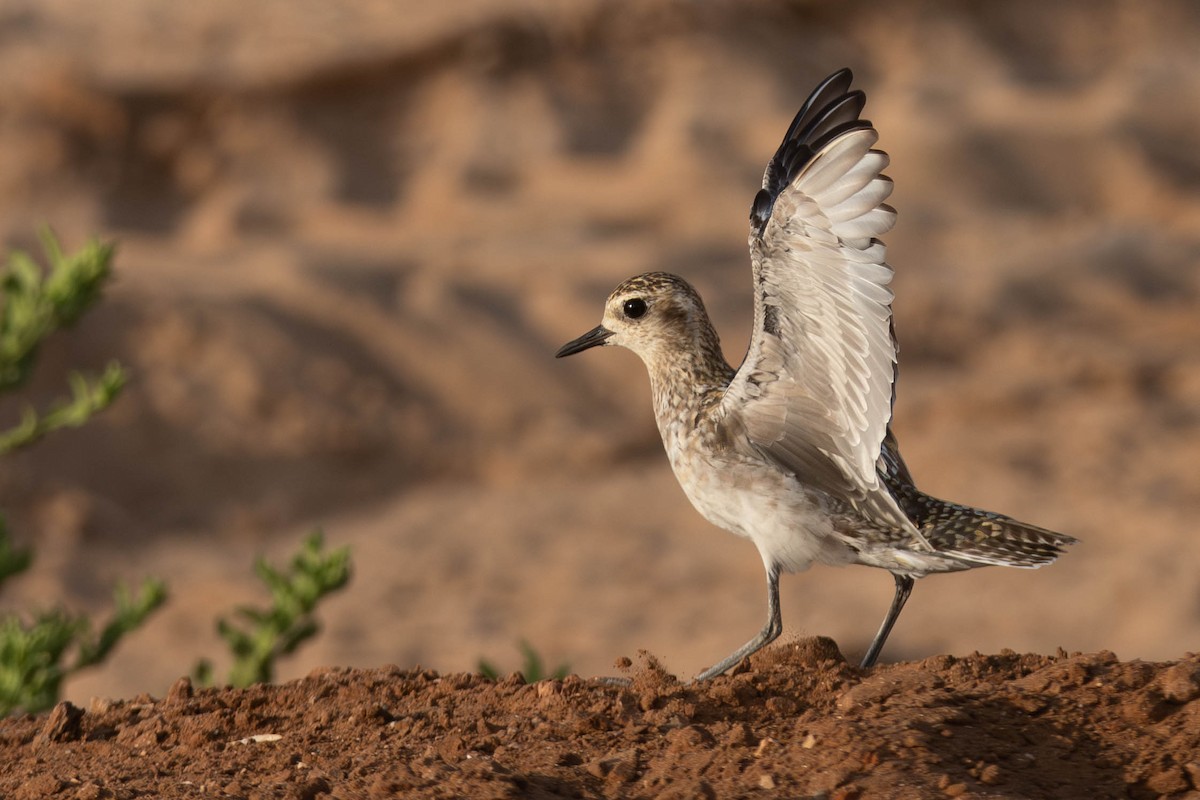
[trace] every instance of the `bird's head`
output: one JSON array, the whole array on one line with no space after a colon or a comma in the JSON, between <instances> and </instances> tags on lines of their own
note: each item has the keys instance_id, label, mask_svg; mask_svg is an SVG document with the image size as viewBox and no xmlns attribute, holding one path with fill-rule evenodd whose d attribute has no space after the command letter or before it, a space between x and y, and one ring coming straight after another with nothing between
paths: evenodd
<instances>
[{"instance_id":1,"label":"bird's head","mask_svg":"<svg viewBox=\"0 0 1200 800\"><path fill-rule=\"evenodd\" d=\"M608 297L600 325L560 348L555 357L565 357L599 345L619 345L632 350L649 366L674 360L679 355L707 356L718 344L701 299L695 289L683 279L669 273L651 272L630 278L620 284Z\"/></svg>"}]
</instances>

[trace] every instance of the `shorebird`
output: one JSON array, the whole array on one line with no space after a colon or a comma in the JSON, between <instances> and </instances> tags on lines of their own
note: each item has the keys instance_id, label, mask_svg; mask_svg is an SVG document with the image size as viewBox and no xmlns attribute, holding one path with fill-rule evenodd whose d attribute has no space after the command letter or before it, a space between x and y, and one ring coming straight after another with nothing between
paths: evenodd
<instances>
[{"instance_id":1,"label":"shorebird","mask_svg":"<svg viewBox=\"0 0 1200 800\"><path fill-rule=\"evenodd\" d=\"M815 562L833 565L860 564L888 570L896 581L892 603L861 664L872 667L919 577L992 565L1035 568L1052 562L1076 539L998 514L937 499L917 490L890 428L895 396L897 349L892 317L892 275L880 237L894 226L895 210L885 203L893 184L882 172L889 162L871 122L861 119L865 93L851 90L852 72L843 68L820 83L799 110L767 168L751 207L749 240L754 293L753 331L746 356L737 370L726 362L700 296L683 278L659 271L623 281L607 299L601 324L558 350L559 358L601 345L621 345L639 355L648 370L657 425L675 475L694 507L714 525L754 541L766 569L768 618L753 639L696 677L701 681L720 675L777 638L783 629L778 594L780 572L801 572Z\"/></svg>"}]
</instances>

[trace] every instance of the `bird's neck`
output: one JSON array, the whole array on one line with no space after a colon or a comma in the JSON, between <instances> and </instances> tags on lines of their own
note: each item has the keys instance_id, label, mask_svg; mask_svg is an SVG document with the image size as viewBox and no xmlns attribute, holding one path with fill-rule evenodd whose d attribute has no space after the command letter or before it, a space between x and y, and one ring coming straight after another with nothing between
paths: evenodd
<instances>
[{"instance_id":1,"label":"bird's neck","mask_svg":"<svg viewBox=\"0 0 1200 800\"><path fill-rule=\"evenodd\" d=\"M724 359L716 336L713 332L710 336L702 336L686 347L672 347L647 363L655 412L661 426L664 420L685 418L689 420L713 402L714 396L719 396L730 383L735 371Z\"/></svg>"}]
</instances>

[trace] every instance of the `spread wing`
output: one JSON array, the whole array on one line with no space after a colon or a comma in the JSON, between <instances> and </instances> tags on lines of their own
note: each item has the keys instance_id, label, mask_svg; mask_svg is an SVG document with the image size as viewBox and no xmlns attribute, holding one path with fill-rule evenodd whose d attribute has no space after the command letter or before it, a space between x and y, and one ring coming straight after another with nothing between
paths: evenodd
<instances>
[{"instance_id":1,"label":"spread wing","mask_svg":"<svg viewBox=\"0 0 1200 800\"><path fill-rule=\"evenodd\" d=\"M880 174L889 161L885 153L872 149L879 136L869 122L859 119L866 98L861 91L849 91L852 73L841 69L818 86L800 110L766 170L762 188L752 204L750 241L754 286L754 327L748 353L722 400L726 421L743 428L753 448L810 484L886 527L915 531L876 472L891 416L897 349L892 328L892 270L885 262L885 246L876 238L892 228L896 212L883 202L893 189L890 179Z\"/></svg>"}]
</instances>

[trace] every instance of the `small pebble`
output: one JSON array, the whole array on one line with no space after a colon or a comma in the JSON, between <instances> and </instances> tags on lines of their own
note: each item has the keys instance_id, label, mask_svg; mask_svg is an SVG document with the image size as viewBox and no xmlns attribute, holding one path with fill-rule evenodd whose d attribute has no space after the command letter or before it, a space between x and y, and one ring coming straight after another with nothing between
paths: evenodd
<instances>
[{"instance_id":1,"label":"small pebble","mask_svg":"<svg viewBox=\"0 0 1200 800\"><path fill-rule=\"evenodd\" d=\"M770 737L764 737L759 743L754 753L754 758L760 758L765 754L767 750L776 745L778 745L778 741Z\"/></svg>"}]
</instances>

